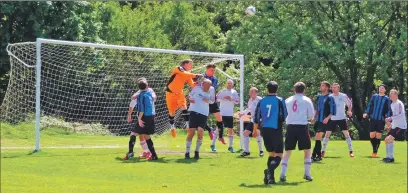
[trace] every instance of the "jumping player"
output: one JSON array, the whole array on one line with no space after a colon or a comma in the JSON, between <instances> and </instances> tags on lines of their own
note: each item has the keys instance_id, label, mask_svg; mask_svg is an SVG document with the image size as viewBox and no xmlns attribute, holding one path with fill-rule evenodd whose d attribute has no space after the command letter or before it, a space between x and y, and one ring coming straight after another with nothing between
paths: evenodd
<instances>
[{"instance_id":1,"label":"jumping player","mask_svg":"<svg viewBox=\"0 0 408 193\"><path fill-rule=\"evenodd\" d=\"M370 141L372 145L373 150L372 157L377 157L377 153L381 142L381 138L385 125L385 118L391 116L391 100L385 94L386 90L386 86L384 85L380 85L378 89L378 94L376 94L372 95L372 96L364 114L363 113L363 118L366 118L368 114L369 115L371 120L370 121Z\"/></svg>"},{"instance_id":2,"label":"jumping player","mask_svg":"<svg viewBox=\"0 0 408 193\"><path fill-rule=\"evenodd\" d=\"M169 80L167 84L166 93L166 102L169 113L169 121L171 125L171 134L175 139L176 135L176 132L174 124L175 123L174 119L176 111L179 109L181 109L185 121L188 128L188 122L189 118L186 103L186 99L183 90L185 83L188 83L190 87L194 87L195 85L192 78L198 78L203 76L200 74L194 74L189 72L192 68L192 60L188 59L182 61L180 66L175 67L172 72Z\"/></svg>"},{"instance_id":3,"label":"jumping player","mask_svg":"<svg viewBox=\"0 0 408 193\"><path fill-rule=\"evenodd\" d=\"M297 82L294 86L295 95L285 100L288 114L286 121L287 126L285 142L285 153L282 160L282 168L280 176L281 181L286 181L286 174L288 165L288 161L291 155L292 151L296 148L296 144L298 144L298 149L304 151L304 169L305 167L304 179L312 182L313 179L310 173L312 161L310 156L311 150L311 144L309 132L308 127L308 120L314 121L314 109L313 104L309 98L303 95L306 85L302 82Z\"/></svg>"},{"instance_id":4,"label":"jumping player","mask_svg":"<svg viewBox=\"0 0 408 193\"><path fill-rule=\"evenodd\" d=\"M219 134L218 139L224 144L226 144L224 139L223 136L224 129L221 115L220 114L220 109L217 102L212 103L214 104L209 104L209 112L215 116L217 123L217 129ZM216 70L216 66L213 64L208 64L206 67L206 71L203 75L205 79L209 79L212 83L212 86L214 89L216 93L219 86L219 85L217 77L214 75ZM207 124L205 128L208 132L211 140L214 140L214 132Z\"/></svg>"},{"instance_id":5,"label":"jumping player","mask_svg":"<svg viewBox=\"0 0 408 193\"><path fill-rule=\"evenodd\" d=\"M315 146L313 151L312 158L315 161L321 161L322 159L322 155L321 151L322 147L321 140L322 136L326 130L328 130L331 124L331 117L336 114L336 106L333 97L329 95L329 91L330 85L327 81L323 81L320 86L320 88L321 94L319 94L316 100L317 106L317 111L316 109L315 113L317 116L317 128L315 136Z\"/></svg>"},{"instance_id":6,"label":"jumping player","mask_svg":"<svg viewBox=\"0 0 408 193\"><path fill-rule=\"evenodd\" d=\"M208 79L205 79L202 84L202 85L194 87L193 89L189 94L190 108L189 106L190 115L190 119L189 126L190 130L188 133L186 141L186 148L185 159L190 159L190 148L192 144L192 140L194 136L196 129L198 134L194 158L199 160L199 153L203 138L203 131L207 123L209 112L209 104L215 103L215 89L211 86L212 82Z\"/></svg>"},{"instance_id":7,"label":"jumping player","mask_svg":"<svg viewBox=\"0 0 408 193\"><path fill-rule=\"evenodd\" d=\"M283 140L282 123L285 121L287 114L285 101L281 98L276 95L278 90L278 84L273 81L267 83L268 95L261 99L257 105L254 122L253 130L255 136L258 132L258 124L261 124L261 134L264 140L265 147L269 154L269 157L267 161L267 169L264 170L264 184L274 184L275 182L274 171L280 164L283 152Z\"/></svg>"},{"instance_id":8,"label":"jumping player","mask_svg":"<svg viewBox=\"0 0 408 193\"><path fill-rule=\"evenodd\" d=\"M390 98L392 102L391 107L393 116L387 118L386 121L388 128L391 127L389 130L388 135L385 139L387 156L382 160L382 161L386 163L390 163L394 162L394 140L404 141L407 128L407 123L405 115L405 109L404 105L398 98L398 91L394 89L393 88L390 92Z\"/></svg>"},{"instance_id":9,"label":"jumping player","mask_svg":"<svg viewBox=\"0 0 408 193\"><path fill-rule=\"evenodd\" d=\"M261 158L264 154L263 150L262 137L259 132L258 133L254 135L253 127L253 123L255 116L255 112L258 102L263 98L259 96L258 95L258 89L254 87L253 86L250 90L250 98L248 102L248 107L241 115L242 117L242 115L250 113L251 115L251 119L250 123L244 128L243 136L244 134L244 151L241 155L241 157L246 157L250 155L249 146L250 137L252 136L256 136L256 138L258 145L260 153L259 155Z\"/></svg>"},{"instance_id":10,"label":"jumping player","mask_svg":"<svg viewBox=\"0 0 408 193\"><path fill-rule=\"evenodd\" d=\"M226 88L222 90L217 94L216 98L219 103L220 101L220 113L222 117L223 125L226 128L228 128L228 132L229 146L228 150L231 152L235 152L232 146L233 142L233 137L234 133L233 128L233 121L234 106L239 103L239 97L238 93L234 88L233 90L234 84L233 80L229 79L226 84ZM212 142L211 148L213 152L217 152L216 151L215 143L218 137L219 136L215 136ZM211 110L211 104L210 106L210 112Z\"/></svg>"},{"instance_id":11,"label":"jumping player","mask_svg":"<svg viewBox=\"0 0 408 193\"><path fill-rule=\"evenodd\" d=\"M153 142L150 137L151 134L154 134L155 124L154 122L155 112L154 102L155 98L152 93L155 92L148 92L147 88L148 84L146 79L142 78L138 80L138 86L141 92L137 98L138 114L138 123L132 132L129 143L129 150L124 159L126 160L133 156L133 149L136 139L136 135L138 134L142 135L145 140L149 150L152 154L148 154L147 159L150 160L156 160L158 159L157 155L155 151Z\"/></svg>"},{"instance_id":12,"label":"jumping player","mask_svg":"<svg viewBox=\"0 0 408 193\"><path fill-rule=\"evenodd\" d=\"M352 105L351 101L347 95L343 93L339 92L341 86L337 83L333 83L332 88L333 94L330 95L334 100L336 107L336 113L331 118L331 123L327 128L323 142L322 153L321 153L323 158L324 157L327 145L328 144L331 133L335 130L337 126L340 128L344 135L348 146L349 151L349 155L350 157L354 157L351 138L350 139L348 128L347 117L345 112L345 108L346 104L348 108L347 114L350 118L352 115Z\"/></svg>"}]
</instances>

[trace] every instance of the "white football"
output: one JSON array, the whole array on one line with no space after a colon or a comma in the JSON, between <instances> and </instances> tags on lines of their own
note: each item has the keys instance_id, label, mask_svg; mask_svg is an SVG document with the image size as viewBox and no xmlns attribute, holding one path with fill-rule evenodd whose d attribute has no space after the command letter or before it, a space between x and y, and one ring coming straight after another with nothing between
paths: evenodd
<instances>
[{"instance_id":1,"label":"white football","mask_svg":"<svg viewBox=\"0 0 408 193\"><path fill-rule=\"evenodd\" d=\"M256 8L254 6L250 6L246 8L245 13L250 16L251 16L255 15L256 11Z\"/></svg>"}]
</instances>

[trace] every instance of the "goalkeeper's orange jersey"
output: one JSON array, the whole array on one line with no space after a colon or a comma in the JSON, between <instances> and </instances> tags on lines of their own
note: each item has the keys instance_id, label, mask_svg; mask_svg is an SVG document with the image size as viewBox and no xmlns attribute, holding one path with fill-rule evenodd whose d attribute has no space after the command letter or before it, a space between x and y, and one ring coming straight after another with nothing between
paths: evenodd
<instances>
[{"instance_id":1,"label":"goalkeeper's orange jersey","mask_svg":"<svg viewBox=\"0 0 408 193\"><path fill-rule=\"evenodd\" d=\"M176 94L182 93L185 83L187 83L192 87L194 87L193 77L194 79L196 76L195 74L188 72L182 67L180 66L176 66L172 71L169 81L168 80L166 91L169 92Z\"/></svg>"}]
</instances>

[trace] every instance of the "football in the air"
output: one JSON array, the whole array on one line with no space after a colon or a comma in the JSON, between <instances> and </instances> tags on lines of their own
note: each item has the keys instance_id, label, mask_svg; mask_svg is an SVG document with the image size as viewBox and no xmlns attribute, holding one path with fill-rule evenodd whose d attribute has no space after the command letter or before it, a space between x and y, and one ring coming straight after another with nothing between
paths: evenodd
<instances>
[{"instance_id":1,"label":"football in the air","mask_svg":"<svg viewBox=\"0 0 408 193\"><path fill-rule=\"evenodd\" d=\"M256 8L254 6L250 6L246 8L245 13L250 16L251 16L255 15L256 11Z\"/></svg>"}]
</instances>

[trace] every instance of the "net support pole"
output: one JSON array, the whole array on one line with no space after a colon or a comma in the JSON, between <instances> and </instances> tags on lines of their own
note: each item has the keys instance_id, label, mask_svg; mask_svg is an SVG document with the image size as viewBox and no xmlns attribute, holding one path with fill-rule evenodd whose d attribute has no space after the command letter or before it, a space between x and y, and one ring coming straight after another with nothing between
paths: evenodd
<instances>
[{"instance_id":1,"label":"net support pole","mask_svg":"<svg viewBox=\"0 0 408 193\"><path fill-rule=\"evenodd\" d=\"M240 112L243 112L244 110L244 58L243 54L240 58ZM244 122L243 118L238 119L240 120L240 148L241 150L244 149L244 138L243 134L244 130Z\"/></svg>"},{"instance_id":2,"label":"net support pole","mask_svg":"<svg viewBox=\"0 0 408 193\"><path fill-rule=\"evenodd\" d=\"M36 138L36 142L34 151L39 151L40 147L40 126L41 104L40 106L41 100L41 51L41 40L37 39L36 44L36 64L35 68L36 80L35 89L36 87L35 96L35 107L36 111L35 115L36 123L35 128Z\"/></svg>"}]
</instances>

